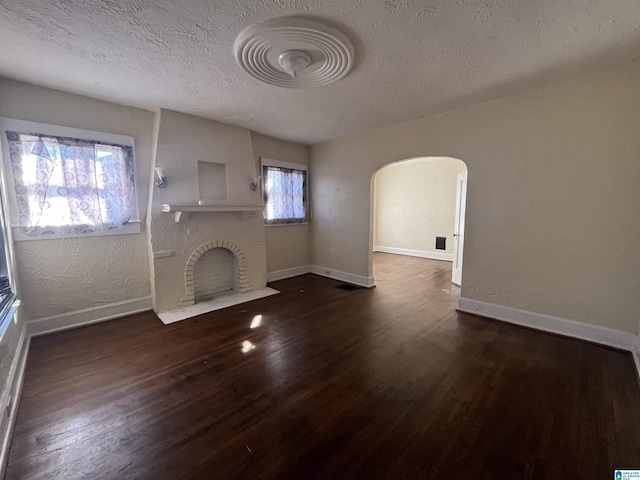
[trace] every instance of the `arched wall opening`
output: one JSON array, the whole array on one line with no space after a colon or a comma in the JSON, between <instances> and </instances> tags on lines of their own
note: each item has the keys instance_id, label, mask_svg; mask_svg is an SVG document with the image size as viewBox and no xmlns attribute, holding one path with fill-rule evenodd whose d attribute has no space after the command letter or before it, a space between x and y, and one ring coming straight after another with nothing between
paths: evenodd
<instances>
[{"instance_id":1,"label":"arched wall opening","mask_svg":"<svg viewBox=\"0 0 640 480\"><path fill-rule=\"evenodd\" d=\"M458 174L466 174L468 170L465 162L457 158L442 156L426 156L403 159L388 163L372 172L370 187L369 258L369 276L374 276L373 259L373 252L377 251L415 256L450 261L454 261L454 232L458 231L455 221L458 184ZM436 248L436 237L440 237L438 248ZM445 244L443 249L442 238ZM466 195L466 182L464 188Z\"/></svg>"}]
</instances>

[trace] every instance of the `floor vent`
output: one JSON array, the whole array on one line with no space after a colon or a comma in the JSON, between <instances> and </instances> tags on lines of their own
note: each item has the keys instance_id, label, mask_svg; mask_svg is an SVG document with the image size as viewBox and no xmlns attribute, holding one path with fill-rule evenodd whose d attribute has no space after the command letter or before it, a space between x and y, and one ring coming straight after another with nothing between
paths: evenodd
<instances>
[{"instance_id":1,"label":"floor vent","mask_svg":"<svg viewBox=\"0 0 640 480\"><path fill-rule=\"evenodd\" d=\"M336 287L336 288L347 291L353 291L361 289L362 287L350 284L342 284Z\"/></svg>"}]
</instances>

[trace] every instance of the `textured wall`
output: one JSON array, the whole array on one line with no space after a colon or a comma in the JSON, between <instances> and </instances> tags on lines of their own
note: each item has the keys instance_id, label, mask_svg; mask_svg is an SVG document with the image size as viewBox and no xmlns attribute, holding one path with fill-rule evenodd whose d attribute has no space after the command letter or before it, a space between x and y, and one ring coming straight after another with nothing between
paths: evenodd
<instances>
[{"instance_id":1,"label":"textured wall","mask_svg":"<svg viewBox=\"0 0 640 480\"><path fill-rule=\"evenodd\" d=\"M461 160L442 158L431 158L416 161L400 162L383 168L375 175L374 245L439 253L452 253L456 198L457 173L466 171L466 167ZM443 236L447 237L446 250L435 250L435 236Z\"/></svg>"},{"instance_id":2,"label":"textured wall","mask_svg":"<svg viewBox=\"0 0 640 480\"><path fill-rule=\"evenodd\" d=\"M31 320L149 295L149 271L145 233L140 234L28 241L15 243L18 266L18 285L23 303L22 312L24 318ZM0 116L111 133L134 136L137 168L137 188L140 217L144 225L149 187L153 117L151 112L104 102L88 98L7 80L0 78Z\"/></svg>"},{"instance_id":3,"label":"textured wall","mask_svg":"<svg viewBox=\"0 0 640 480\"><path fill-rule=\"evenodd\" d=\"M153 252L173 251L171 256L153 260L152 273L154 307L158 313L171 310L180 305L181 298L185 293L184 271L187 262L194 251L206 242L217 240L228 240L237 245L243 252L247 261L248 279L254 289L266 286L266 258L264 224L258 211L251 219L243 220L241 213L191 213L187 219L175 224L173 213L161 213L161 204L195 204L198 200L198 161L209 161L227 164L228 200L220 204L237 205L256 205L260 203L260 194L249 189L252 176L257 174L250 132L247 130L192 116L161 109L156 125L155 166L165 168L168 184L164 189L154 188L151 205L150 239Z\"/></svg>"},{"instance_id":4,"label":"textured wall","mask_svg":"<svg viewBox=\"0 0 640 480\"><path fill-rule=\"evenodd\" d=\"M271 272L294 267L308 265L310 261L309 224L303 225L282 225L265 227L267 255L267 271ZM260 171L260 156L278 160L309 165L309 147L294 143L282 141L252 132L252 139L257 171ZM310 170L309 175L314 175Z\"/></svg>"},{"instance_id":5,"label":"textured wall","mask_svg":"<svg viewBox=\"0 0 640 480\"><path fill-rule=\"evenodd\" d=\"M636 333L640 308L640 143L640 92L640 62L624 67L537 90L312 147L312 198L315 207L312 227L313 263L361 275L371 275L371 230L370 213L372 173L382 165L402 159L438 154L464 160L469 170L464 268L463 297L580 321Z\"/></svg>"},{"instance_id":6,"label":"textured wall","mask_svg":"<svg viewBox=\"0 0 640 480\"><path fill-rule=\"evenodd\" d=\"M20 288L20 296L24 299L23 314L29 319L37 319L53 315L150 295L149 282L149 268L147 259L145 234L105 236L51 240L16 242Z\"/></svg>"}]
</instances>

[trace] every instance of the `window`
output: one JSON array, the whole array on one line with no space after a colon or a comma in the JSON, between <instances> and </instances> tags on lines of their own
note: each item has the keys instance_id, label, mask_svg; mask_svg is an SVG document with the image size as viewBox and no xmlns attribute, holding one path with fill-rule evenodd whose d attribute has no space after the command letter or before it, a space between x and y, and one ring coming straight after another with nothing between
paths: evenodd
<instances>
[{"instance_id":1,"label":"window","mask_svg":"<svg viewBox=\"0 0 640 480\"><path fill-rule=\"evenodd\" d=\"M270 225L307 223L309 219L307 184L308 167L306 165L284 162L262 158L262 170L264 202L265 206L264 213L265 224Z\"/></svg>"},{"instance_id":2,"label":"window","mask_svg":"<svg viewBox=\"0 0 640 480\"><path fill-rule=\"evenodd\" d=\"M4 221L5 217L4 212L1 191L0 194L0 338L12 317L11 312L16 297L13 285L13 279L11 275L11 266L9 250L10 246Z\"/></svg>"},{"instance_id":3,"label":"window","mask_svg":"<svg viewBox=\"0 0 640 480\"><path fill-rule=\"evenodd\" d=\"M12 120L2 120L5 160L5 171L7 175L9 195L12 205L12 220L16 240L121 233L139 233L135 179L135 167L132 137L128 137Z\"/></svg>"}]
</instances>

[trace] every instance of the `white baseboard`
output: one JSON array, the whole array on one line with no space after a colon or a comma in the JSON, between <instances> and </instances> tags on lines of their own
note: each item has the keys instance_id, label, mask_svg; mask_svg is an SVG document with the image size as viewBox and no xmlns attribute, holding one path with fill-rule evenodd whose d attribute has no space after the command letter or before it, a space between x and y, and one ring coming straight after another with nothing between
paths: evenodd
<instances>
[{"instance_id":1,"label":"white baseboard","mask_svg":"<svg viewBox=\"0 0 640 480\"><path fill-rule=\"evenodd\" d=\"M267 273L267 281L271 282L310 273L368 288L374 287L374 277L361 276L327 267L315 265L305 265Z\"/></svg>"},{"instance_id":2,"label":"white baseboard","mask_svg":"<svg viewBox=\"0 0 640 480\"><path fill-rule=\"evenodd\" d=\"M464 298L460 298L458 302L458 310L464 312L487 317L543 331L580 339L632 352L637 341L636 335L622 331L571 320L495 304Z\"/></svg>"},{"instance_id":3,"label":"white baseboard","mask_svg":"<svg viewBox=\"0 0 640 480\"><path fill-rule=\"evenodd\" d=\"M374 280L373 276L369 277L357 275L327 267L324 267L316 265L310 265L310 273L338 280L367 288L371 288L375 286Z\"/></svg>"},{"instance_id":4,"label":"white baseboard","mask_svg":"<svg viewBox=\"0 0 640 480\"><path fill-rule=\"evenodd\" d=\"M379 252L388 253L405 255L446 261L453 262L453 254L448 253L434 252L428 251L407 249L401 248L382 246L373 246L373 252Z\"/></svg>"},{"instance_id":5,"label":"white baseboard","mask_svg":"<svg viewBox=\"0 0 640 480\"><path fill-rule=\"evenodd\" d=\"M151 297L143 297L135 299L128 300L90 308L27 322L28 328L28 334L31 336L37 336L54 332L105 321L150 310L152 309L152 302Z\"/></svg>"},{"instance_id":6,"label":"white baseboard","mask_svg":"<svg viewBox=\"0 0 640 480\"><path fill-rule=\"evenodd\" d=\"M12 363L7 381L9 388L7 392L6 398L2 398L2 415L5 414L6 405L11 401L11 405L9 409L9 415L5 425L5 430L1 432L2 438L2 445L0 453L0 478L4 478L13 431L23 384L25 370L30 341L30 338L27 332L27 324L23 323L20 335L16 349L16 354Z\"/></svg>"},{"instance_id":7,"label":"white baseboard","mask_svg":"<svg viewBox=\"0 0 640 480\"><path fill-rule=\"evenodd\" d=\"M311 272L311 265L304 265L270 272L267 273L267 281L271 282L284 279L306 274Z\"/></svg>"}]
</instances>

